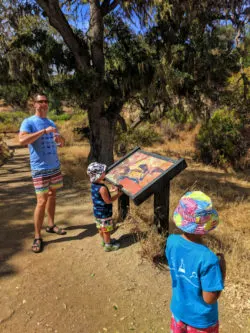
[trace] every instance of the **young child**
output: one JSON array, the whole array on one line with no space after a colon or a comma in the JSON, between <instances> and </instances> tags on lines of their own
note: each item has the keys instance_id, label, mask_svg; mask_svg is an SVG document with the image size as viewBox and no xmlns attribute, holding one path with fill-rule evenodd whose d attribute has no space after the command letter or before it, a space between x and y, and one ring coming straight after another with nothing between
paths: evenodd
<instances>
[{"instance_id":1,"label":"young child","mask_svg":"<svg viewBox=\"0 0 250 333\"><path fill-rule=\"evenodd\" d=\"M107 252L118 250L120 246L120 244L114 240L111 240L110 234L113 229L112 210L112 202L114 201L122 195L122 191L120 191L118 187L115 187L114 191L118 191L118 193L112 197L107 187L103 182L105 175L106 168L107 168L105 164L101 164L96 162L92 162L87 169L87 174L89 175L91 183L91 192L93 204L93 211L96 221L96 225L99 231L99 233L102 239L102 245L104 246L104 250Z\"/></svg>"},{"instance_id":2,"label":"young child","mask_svg":"<svg viewBox=\"0 0 250 333\"><path fill-rule=\"evenodd\" d=\"M167 238L166 255L170 270L172 282L172 296L170 308L172 313L171 324L171 333L194 333L198 332L215 333L219 333L218 312L218 307L217 300L224 287L224 283L226 268L224 258L222 254L215 255L209 248L202 244L201 240L202 236L216 227L219 222L218 214L212 205L211 199L202 192L198 191L187 192L181 199L174 213L173 219L177 227L184 232L180 235L172 235Z\"/></svg>"}]
</instances>

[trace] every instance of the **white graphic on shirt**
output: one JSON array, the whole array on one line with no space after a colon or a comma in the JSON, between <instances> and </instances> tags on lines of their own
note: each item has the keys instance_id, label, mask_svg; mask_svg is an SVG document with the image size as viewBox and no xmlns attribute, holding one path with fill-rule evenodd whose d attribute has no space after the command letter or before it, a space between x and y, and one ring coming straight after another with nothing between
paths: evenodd
<instances>
[{"instance_id":1,"label":"white graphic on shirt","mask_svg":"<svg viewBox=\"0 0 250 333\"><path fill-rule=\"evenodd\" d=\"M180 275L176 274L176 277L183 278L187 281L192 285L197 288L199 288L199 285L197 285L184 275Z\"/></svg>"},{"instance_id":2,"label":"white graphic on shirt","mask_svg":"<svg viewBox=\"0 0 250 333\"><path fill-rule=\"evenodd\" d=\"M178 270L178 271L182 273L186 273L185 268L184 261L182 257L180 266Z\"/></svg>"},{"instance_id":3,"label":"white graphic on shirt","mask_svg":"<svg viewBox=\"0 0 250 333\"><path fill-rule=\"evenodd\" d=\"M174 273L176 278L180 278L184 279L189 283L195 287L198 288L200 288L199 283L197 286L197 281L191 280L192 279L198 279L197 273L196 272L192 272L192 273L189 277L189 278L185 276L186 271L184 261L182 257L180 265L177 271L183 274L178 274L176 270L176 267L175 262L173 257L171 257L171 259L172 267L169 266L169 270L175 271L175 273Z\"/></svg>"}]
</instances>

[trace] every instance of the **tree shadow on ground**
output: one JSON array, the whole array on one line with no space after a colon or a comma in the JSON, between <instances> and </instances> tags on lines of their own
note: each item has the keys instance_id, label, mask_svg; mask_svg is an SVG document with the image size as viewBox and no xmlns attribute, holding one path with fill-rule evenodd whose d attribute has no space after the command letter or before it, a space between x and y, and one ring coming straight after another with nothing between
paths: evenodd
<instances>
[{"instance_id":1,"label":"tree shadow on ground","mask_svg":"<svg viewBox=\"0 0 250 333\"><path fill-rule=\"evenodd\" d=\"M0 279L10 275L19 273L10 261L13 256L25 250L25 241L28 239L32 240L34 236L33 214L36 203L36 198L32 182L29 163L28 150L18 146L18 150L13 158L9 159L5 164L0 167L0 217L1 221L0 226ZM76 202L79 198L79 192L71 187L69 192L63 190L58 192L58 206L72 202ZM61 242L70 241L86 237L96 235L95 225L89 225L81 227L86 230L74 237L68 237L47 242L47 244Z\"/></svg>"},{"instance_id":2,"label":"tree shadow on ground","mask_svg":"<svg viewBox=\"0 0 250 333\"><path fill-rule=\"evenodd\" d=\"M18 225L14 225L10 223L5 223L4 220L2 224L1 222L0 233L0 278L12 274L17 273L15 268L10 264L8 262L12 256L23 250L23 241L27 238L32 237L34 230L33 223L29 223Z\"/></svg>"},{"instance_id":3,"label":"tree shadow on ground","mask_svg":"<svg viewBox=\"0 0 250 333\"><path fill-rule=\"evenodd\" d=\"M50 244L56 243L60 243L78 240L81 240L88 237L92 237L96 235L96 228L95 224L90 224L86 225L82 225L72 226L64 228L65 231L73 230L84 229L84 231L80 232L78 235L74 236L66 236L68 235L63 236L63 237L48 241L44 241L44 245L45 247L49 245Z\"/></svg>"}]
</instances>

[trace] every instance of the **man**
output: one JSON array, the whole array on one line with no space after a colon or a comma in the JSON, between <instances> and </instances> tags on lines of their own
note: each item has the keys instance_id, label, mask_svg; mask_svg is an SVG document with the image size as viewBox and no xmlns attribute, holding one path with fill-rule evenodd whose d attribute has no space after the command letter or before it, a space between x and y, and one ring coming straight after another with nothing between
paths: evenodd
<instances>
[{"instance_id":1,"label":"man","mask_svg":"<svg viewBox=\"0 0 250 333\"><path fill-rule=\"evenodd\" d=\"M60 169L60 164L57 153L57 146L64 147L64 139L58 132L54 122L47 118L48 106L48 100L45 94L36 94L34 97L34 101L35 115L25 119L21 125L19 135L19 141L21 145L28 145L30 154L30 163L33 182L37 198L37 204L34 213L35 238L32 247L33 252L38 253L43 250L43 241L41 237L41 230L43 223L45 214L45 210L47 210L48 220L48 226L45 231L52 233L56 233L62 235L66 234L65 230L60 228L54 224L54 220L56 201L56 190L63 186L63 181Z\"/></svg>"}]
</instances>

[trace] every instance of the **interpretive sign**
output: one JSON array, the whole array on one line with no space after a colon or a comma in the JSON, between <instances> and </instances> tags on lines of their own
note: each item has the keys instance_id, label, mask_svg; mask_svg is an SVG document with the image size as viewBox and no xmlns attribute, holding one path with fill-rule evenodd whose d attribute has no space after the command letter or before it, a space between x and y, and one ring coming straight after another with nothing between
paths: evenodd
<instances>
[{"instance_id":1,"label":"interpretive sign","mask_svg":"<svg viewBox=\"0 0 250 333\"><path fill-rule=\"evenodd\" d=\"M111 166L108 170L105 179L115 185L122 185L122 191L132 199L137 206L151 195L157 192L163 183L167 183L181 171L186 168L186 163L184 159L176 160L148 152L144 151L137 147Z\"/></svg>"}]
</instances>

